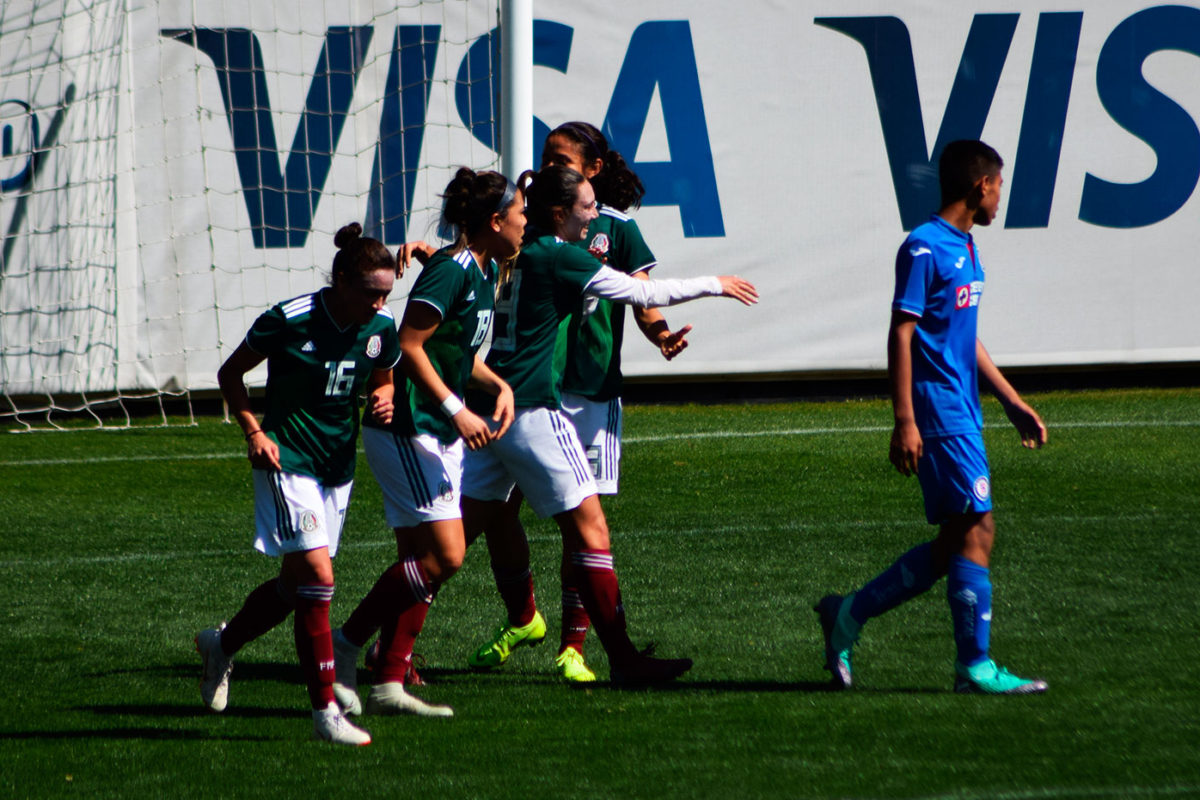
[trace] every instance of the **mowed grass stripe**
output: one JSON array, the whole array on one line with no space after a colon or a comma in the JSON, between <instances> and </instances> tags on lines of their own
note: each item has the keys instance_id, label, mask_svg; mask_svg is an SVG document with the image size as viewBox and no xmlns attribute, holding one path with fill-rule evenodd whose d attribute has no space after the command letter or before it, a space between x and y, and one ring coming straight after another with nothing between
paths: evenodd
<instances>
[{"instance_id":1,"label":"mowed grass stripe","mask_svg":"<svg viewBox=\"0 0 1200 800\"><path fill-rule=\"evenodd\" d=\"M702 431L646 436L629 436L622 439L624 445L707 439L809 436L888 433L893 429L889 426L831 426L824 427L755 430L751 431ZM12 460L0 461L0 467L67 466L93 464L239 459L246 457L240 452L218 453L177 453L77 458ZM1151 420L1111 421L1077 421L1055 422L1048 426L1051 431L1058 429L1114 429L1200 427L1200 420ZM1005 424L987 424L987 429L1001 429L1009 427Z\"/></svg>"},{"instance_id":2,"label":"mowed grass stripe","mask_svg":"<svg viewBox=\"0 0 1200 800\"><path fill-rule=\"evenodd\" d=\"M674 527L623 529L613 534L616 540L668 537L704 538L710 536L749 535L763 533L798 533L817 530L830 532L910 527L915 524L915 517L844 521L812 521L783 520L766 524L725 525L683 528ZM206 559L238 556L247 553L246 546L198 551L166 551L139 553L116 553L103 555L36 559L20 559L0 561L0 569L73 567L94 564L109 564L187 559ZM1129 525L1165 518L1162 514L1140 513L1136 514L1084 516L1075 515L1039 516L1034 521L1040 525ZM381 538L369 541L341 542L338 552L365 550L390 549L396 547L393 540ZM527 531L527 539L532 543L561 541L558 534ZM1024 522L1020 513L1007 515L1014 525Z\"/></svg>"}]
</instances>

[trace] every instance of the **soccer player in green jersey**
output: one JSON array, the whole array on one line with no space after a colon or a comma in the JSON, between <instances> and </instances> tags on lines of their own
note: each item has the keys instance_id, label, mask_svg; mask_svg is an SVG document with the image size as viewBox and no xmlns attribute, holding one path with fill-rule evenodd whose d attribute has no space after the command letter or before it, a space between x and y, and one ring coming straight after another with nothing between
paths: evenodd
<instances>
[{"instance_id":1,"label":"soccer player in green jersey","mask_svg":"<svg viewBox=\"0 0 1200 800\"><path fill-rule=\"evenodd\" d=\"M585 251L567 243L582 240L598 215L593 189L581 172L551 165L532 176L523 176L530 227L510 277L501 286L497 301L495 331L487 362L513 389L517 414L507 436L486 448L466 453L463 482L463 513L468 542L481 531L486 531L494 572L528 566L528 545L523 535L515 540L507 536L513 524L493 525L503 515L516 513L515 505L507 502L515 485L519 485L537 515L554 518L560 529L570 576L608 654L614 685L654 684L674 679L691 667L691 659L656 659L638 651L628 637L623 604L613 566L608 530L594 480L575 429L560 411L563 360L556 357L557 332L585 294L647 307L667 305L704 296L726 296L750 305L758 299L753 285L735 276L707 277L684 280L641 281L605 265ZM524 641L531 644L545 636L545 625L536 609L526 609L527 619L509 620L531 631Z\"/></svg>"},{"instance_id":2,"label":"soccer player in green jersey","mask_svg":"<svg viewBox=\"0 0 1200 800\"><path fill-rule=\"evenodd\" d=\"M280 573L254 589L229 624L203 631L195 639L203 664L201 692L205 705L218 713L226 707L233 656L247 643L274 628L294 612L296 648L313 706L314 738L350 745L369 745L371 735L348 722L333 693L334 657L328 611L334 591L333 563L353 482L358 428L358 397L372 376L389 371L400 358L392 318L384 304L395 282L396 260L381 242L361 236L361 226L354 222L338 231L330 287L276 305L258 318L244 340L218 371L218 382L226 402L245 434L255 487L256 550L282 559ZM266 412L260 422L253 412L243 376L265 359L267 363ZM393 407L388 397L374 393L369 402L373 414L389 420Z\"/></svg>"},{"instance_id":3,"label":"soccer player in green jersey","mask_svg":"<svg viewBox=\"0 0 1200 800\"><path fill-rule=\"evenodd\" d=\"M499 263L517 254L525 227L523 192L497 172L476 172L463 167L445 189L442 222L457 231L453 244L434 253L417 251L425 263L412 288L398 334L402 354L396 384L387 383L377 391L395 401L390 423L364 418L364 445L371 468L382 489L386 516L396 535L398 557L334 636L337 679L333 689L348 714L361 709L356 687L358 653L377 629L382 629L374 682L366 703L367 713L451 716L449 706L429 704L405 691L405 683L411 680L413 647L438 588L460 568L466 549L459 499L464 445L475 450L505 434L513 416L513 391L476 355L491 327ZM465 407L462 401L469 381L497 399L491 418L497 429Z\"/></svg>"},{"instance_id":4,"label":"soccer player in green jersey","mask_svg":"<svg viewBox=\"0 0 1200 800\"><path fill-rule=\"evenodd\" d=\"M559 332L558 348L565 353L561 407L576 429L601 495L615 495L618 491L622 420L621 392L623 380L620 366L626 305L594 296L584 296ZM587 177L595 192L598 215L589 225L586 237L572 245L585 249L607 266L644 280L657 263L636 222L624 212L640 203L645 188L620 153L610 148L604 133L589 123L573 120L553 129L545 140L541 164L568 167ZM563 561L561 598L562 620L556 666L562 678L574 682L593 682L596 676L584 661L583 648L590 623L576 587L570 580L571 566ZM635 306L631 309L640 330L668 361L686 348L690 324L672 332L659 310ZM518 619L534 606L532 574L528 568L494 575L511 619ZM504 663L518 632L508 620L467 659L472 668L485 669ZM502 518L519 527L508 536L524 536L517 514L506 514ZM523 499L518 488L511 501L519 505Z\"/></svg>"}]
</instances>

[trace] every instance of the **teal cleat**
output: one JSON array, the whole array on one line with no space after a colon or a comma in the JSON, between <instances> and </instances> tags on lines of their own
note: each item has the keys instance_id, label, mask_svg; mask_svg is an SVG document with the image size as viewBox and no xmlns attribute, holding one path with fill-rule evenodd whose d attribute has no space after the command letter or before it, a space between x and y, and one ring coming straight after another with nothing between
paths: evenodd
<instances>
[{"instance_id":1,"label":"teal cleat","mask_svg":"<svg viewBox=\"0 0 1200 800\"><path fill-rule=\"evenodd\" d=\"M852 667L851 652L857 637L857 630L852 634L846 630L853 623L849 618L849 606L853 596L844 597L830 594L822 598L813 609L818 614L824 638L826 663L824 668L831 673L831 687L840 690L849 689L852 685Z\"/></svg>"},{"instance_id":2,"label":"teal cleat","mask_svg":"<svg viewBox=\"0 0 1200 800\"><path fill-rule=\"evenodd\" d=\"M956 661L955 668L956 675L955 692L967 694L1039 694L1047 691L1048 685L1044 680L1020 678L989 659L969 668Z\"/></svg>"},{"instance_id":3,"label":"teal cleat","mask_svg":"<svg viewBox=\"0 0 1200 800\"><path fill-rule=\"evenodd\" d=\"M490 640L478 648L468 659L468 665L474 670L485 670L500 666L507 661L513 649L522 646L535 646L544 640L547 629L545 621L540 612L535 611L533 618L529 623L523 626L514 626L506 622L502 624Z\"/></svg>"}]
</instances>

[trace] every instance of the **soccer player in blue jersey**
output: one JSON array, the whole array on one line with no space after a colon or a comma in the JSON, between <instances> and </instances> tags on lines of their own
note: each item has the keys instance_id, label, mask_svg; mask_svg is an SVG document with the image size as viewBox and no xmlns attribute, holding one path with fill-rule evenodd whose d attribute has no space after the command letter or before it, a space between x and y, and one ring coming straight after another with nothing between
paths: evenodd
<instances>
[{"instance_id":1,"label":"soccer player in blue jersey","mask_svg":"<svg viewBox=\"0 0 1200 800\"><path fill-rule=\"evenodd\" d=\"M336 554L355 472L359 396L371 378L391 370L400 356L391 314L384 305L395 280L396 259L380 241L361 237L361 226L355 222L338 230L330 286L274 306L256 320L243 341L218 370L218 382L229 409L244 432L253 471L257 550L281 560L280 572L253 590L230 623L202 631L195 639L203 664L200 693L206 706L217 713L226 709L233 656L246 644L277 626L294 613L296 650L303 669L312 707L314 738L350 745L370 744L370 735L346 720L333 693L334 657L328 611L334 591L332 559ZM253 412L244 379L246 373L267 359L266 412L261 422ZM391 419L391 399L372 394L370 409L382 419Z\"/></svg>"},{"instance_id":2,"label":"soccer player in blue jersey","mask_svg":"<svg viewBox=\"0 0 1200 800\"><path fill-rule=\"evenodd\" d=\"M905 476L917 474L922 490L927 521L940 527L935 538L906 552L878 576L849 596L827 595L816 606L825 639L826 666L837 689L852 686L852 648L864 623L927 591L945 574L956 648L955 691L962 693L1025 694L1045 692L1045 681L1018 677L994 662L989 655L992 588L988 569L994 537L990 476L982 436L979 378L991 387L1027 448L1041 448L1048 435L1042 420L1005 379L977 337L977 315L985 276L971 232L974 225L988 226L996 216L1001 194L1003 159L983 141L965 140L948 143L938 161L942 210L910 233L896 257L896 280L888 342L888 364L895 422L889 450L889 461Z\"/></svg>"}]
</instances>

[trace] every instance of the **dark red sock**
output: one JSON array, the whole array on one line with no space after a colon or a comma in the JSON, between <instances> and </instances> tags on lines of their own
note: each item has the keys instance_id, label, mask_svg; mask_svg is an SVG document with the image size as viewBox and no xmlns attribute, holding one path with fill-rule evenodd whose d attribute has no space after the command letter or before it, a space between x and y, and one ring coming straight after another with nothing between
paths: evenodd
<instances>
[{"instance_id":1,"label":"dark red sock","mask_svg":"<svg viewBox=\"0 0 1200 800\"><path fill-rule=\"evenodd\" d=\"M362 648L381 627L390 614L394 612L398 604L407 602L406 598L409 593L402 563L396 562L383 572L372 588L354 610L341 628L343 636L351 643Z\"/></svg>"},{"instance_id":2,"label":"dark red sock","mask_svg":"<svg viewBox=\"0 0 1200 800\"><path fill-rule=\"evenodd\" d=\"M576 586L568 586L564 584L562 591L562 616L559 653L571 646L582 654L585 640L590 624L590 618Z\"/></svg>"},{"instance_id":3,"label":"dark red sock","mask_svg":"<svg viewBox=\"0 0 1200 800\"><path fill-rule=\"evenodd\" d=\"M247 643L266 633L283 622L292 611L292 603L277 577L269 580L254 589L247 597L242 607L221 633L221 645L226 655L231 657Z\"/></svg>"},{"instance_id":4,"label":"dark red sock","mask_svg":"<svg viewBox=\"0 0 1200 800\"><path fill-rule=\"evenodd\" d=\"M610 665L619 666L637 653L628 636L625 615L620 591L610 551L586 549L570 553L569 558L573 579L578 588L580 598L609 657Z\"/></svg>"},{"instance_id":5,"label":"dark red sock","mask_svg":"<svg viewBox=\"0 0 1200 800\"><path fill-rule=\"evenodd\" d=\"M381 628L380 648L376 664L375 683L398 682L403 683L411 663L414 643L422 628L435 593L435 589L419 561L414 556L397 565L401 570L405 589L391 608L390 613Z\"/></svg>"},{"instance_id":6,"label":"dark red sock","mask_svg":"<svg viewBox=\"0 0 1200 800\"><path fill-rule=\"evenodd\" d=\"M334 655L329 616L330 603L334 592L333 584L310 584L297 587L295 594L295 644L298 657L304 674L313 709L323 709L336 700L332 688L334 678Z\"/></svg>"},{"instance_id":7,"label":"dark red sock","mask_svg":"<svg viewBox=\"0 0 1200 800\"><path fill-rule=\"evenodd\" d=\"M506 570L498 568L493 564L492 568L497 588L506 607L509 625L524 626L531 622L537 609L534 594L534 588L531 573L528 567L517 570Z\"/></svg>"}]
</instances>

